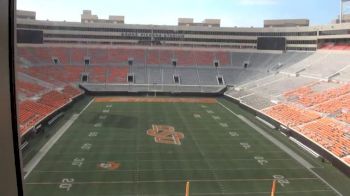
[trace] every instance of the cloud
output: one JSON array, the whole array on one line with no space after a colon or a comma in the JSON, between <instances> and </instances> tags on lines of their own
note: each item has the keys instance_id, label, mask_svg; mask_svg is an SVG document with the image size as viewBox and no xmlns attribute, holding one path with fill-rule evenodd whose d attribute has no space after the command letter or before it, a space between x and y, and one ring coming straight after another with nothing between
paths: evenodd
<instances>
[{"instance_id":1,"label":"cloud","mask_svg":"<svg viewBox=\"0 0 350 196\"><path fill-rule=\"evenodd\" d=\"M239 4L244 5L273 5L277 4L279 0L239 0Z\"/></svg>"}]
</instances>

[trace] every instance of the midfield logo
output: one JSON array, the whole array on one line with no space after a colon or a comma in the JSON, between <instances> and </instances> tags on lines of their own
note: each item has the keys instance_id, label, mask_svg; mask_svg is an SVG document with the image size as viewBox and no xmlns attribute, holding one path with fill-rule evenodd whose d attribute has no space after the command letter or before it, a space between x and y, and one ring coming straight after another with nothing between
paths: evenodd
<instances>
[{"instance_id":1,"label":"midfield logo","mask_svg":"<svg viewBox=\"0 0 350 196\"><path fill-rule=\"evenodd\" d=\"M181 132L176 132L174 127L167 125L152 125L152 129L147 130L147 134L154 137L156 143L166 144L181 145L181 139L185 138L184 137L184 134Z\"/></svg>"}]
</instances>

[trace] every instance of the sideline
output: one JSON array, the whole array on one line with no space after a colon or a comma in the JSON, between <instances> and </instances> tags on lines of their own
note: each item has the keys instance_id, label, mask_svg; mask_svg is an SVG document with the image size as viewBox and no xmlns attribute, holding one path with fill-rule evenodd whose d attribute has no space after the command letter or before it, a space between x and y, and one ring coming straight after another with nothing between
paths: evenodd
<instances>
[{"instance_id":1,"label":"sideline","mask_svg":"<svg viewBox=\"0 0 350 196\"><path fill-rule=\"evenodd\" d=\"M271 142L277 146L282 150L292 157L309 171L313 174L321 181L334 191L337 195L342 196L343 196L340 192L331 185L319 175L314 171L312 170L313 166L299 155L290 149L285 145L256 125L248 119L241 115L239 115L234 112L218 100L218 104L220 105L234 115L244 122L255 130L262 135Z\"/></svg>"},{"instance_id":2,"label":"sideline","mask_svg":"<svg viewBox=\"0 0 350 196\"><path fill-rule=\"evenodd\" d=\"M94 100L93 98L87 105L87 106L83 108L83 109L79 114L75 114L58 130L48 141L38 152L24 167L22 171L26 173L24 176L24 179L26 179L29 175L42 159L48 152L52 147L61 137L78 118L93 102Z\"/></svg>"}]
</instances>

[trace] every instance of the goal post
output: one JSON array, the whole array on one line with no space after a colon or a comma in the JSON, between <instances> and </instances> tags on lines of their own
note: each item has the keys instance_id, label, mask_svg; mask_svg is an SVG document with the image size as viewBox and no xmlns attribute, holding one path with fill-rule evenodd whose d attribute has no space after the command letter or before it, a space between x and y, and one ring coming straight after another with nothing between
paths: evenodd
<instances>
[{"instance_id":1,"label":"goal post","mask_svg":"<svg viewBox=\"0 0 350 196\"><path fill-rule=\"evenodd\" d=\"M276 180L273 180L272 185L271 196L275 196L276 188Z\"/></svg>"}]
</instances>

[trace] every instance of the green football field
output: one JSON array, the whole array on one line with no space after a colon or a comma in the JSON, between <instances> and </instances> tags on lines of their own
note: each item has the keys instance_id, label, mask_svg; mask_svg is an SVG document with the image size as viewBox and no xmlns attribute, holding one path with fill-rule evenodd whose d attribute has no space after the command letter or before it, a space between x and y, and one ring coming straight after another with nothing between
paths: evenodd
<instances>
[{"instance_id":1,"label":"green football field","mask_svg":"<svg viewBox=\"0 0 350 196\"><path fill-rule=\"evenodd\" d=\"M273 178L277 183L276 195L295 196L326 196L339 195L330 185L311 172L284 151L264 137L230 111L228 101L218 100L218 103L142 103L92 102L76 119L72 119L72 124L40 161L25 180L24 187L27 196L68 196L72 195L83 196L132 196L185 195L185 182L190 181L190 195L270 195Z\"/></svg>"}]
</instances>

